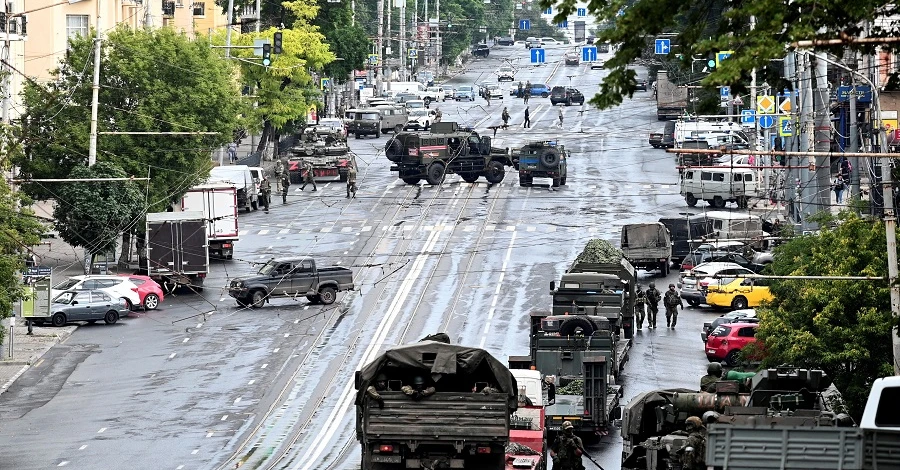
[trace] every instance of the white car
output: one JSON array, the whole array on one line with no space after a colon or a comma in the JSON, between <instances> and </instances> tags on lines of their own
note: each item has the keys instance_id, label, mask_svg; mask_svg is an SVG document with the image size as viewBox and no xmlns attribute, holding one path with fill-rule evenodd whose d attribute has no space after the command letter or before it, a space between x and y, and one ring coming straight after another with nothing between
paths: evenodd
<instances>
[{"instance_id":1,"label":"white car","mask_svg":"<svg viewBox=\"0 0 900 470\"><path fill-rule=\"evenodd\" d=\"M540 39L541 43L546 47L547 46L555 46L564 44L564 43L560 41L553 38L548 37L544 37Z\"/></svg>"},{"instance_id":2,"label":"white car","mask_svg":"<svg viewBox=\"0 0 900 470\"><path fill-rule=\"evenodd\" d=\"M338 118L324 118L319 120L318 124L316 124L316 127L327 127L333 132L339 133L342 137L347 138L347 131L345 126L342 120Z\"/></svg>"},{"instance_id":3,"label":"white car","mask_svg":"<svg viewBox=\"0 0 900 470\"><path fill-rule=\"evenodd\" d=\"M498 77L498 82L501 82L505 80L514 81L515 71L512 67L508 66L503 66L498 69L497 75Z\"/></svg>"},{"instance_id":4,"label":"white car","mask_svg":"<svg viewBox=\"0 0 900 470\"><path fill-rule=\"evenodd\" d=\"M425 101L423 100L408 100L410 101L406 101L405 105L408 110L421 109L426 109L427 105Z\"/></svg>"},{"instance_id":5,"label":"white car","mask_svg":"<svg viewBox=\"0 0 900 470\"><path fill-rule=\"evenodd\" d=\"M405 129L414 129L429 130L436 114L436 111L422 108L409 110L408 121L404 128Z\"/></svg>"},{"instance_id":6,"label":"white car","mask_svg":"<svg viewBox=\"0 0 900 470\"><path fill-rule=\"evenodd\" d=\"M73 276L51 288L51 298L54 298L66 291L79 290L100 290L115 299L121 298L126 300L129 308L133 309L141 306L140 296L138 292L138 287L126 277L114 275L82 275L78 276Z\"/></svg>"},{"instance_id":7,"label":"white car","mask_svg":"<svg viewBox=\"0 0 900 470\"><path fill-rule=\"evenodd\" d=\"M499 85L494 84L490 84L485 86L485 94L490 96L491 99L503 99L503 94L502 90Z\"/></svg>"}]
</instances>

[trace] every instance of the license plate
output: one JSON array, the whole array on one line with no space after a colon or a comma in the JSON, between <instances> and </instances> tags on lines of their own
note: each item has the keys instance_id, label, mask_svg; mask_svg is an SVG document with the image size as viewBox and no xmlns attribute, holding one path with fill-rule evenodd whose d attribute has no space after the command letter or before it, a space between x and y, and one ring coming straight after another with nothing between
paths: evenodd
<instances>
[{"instance_id":1,"label":"license plate","mask_svg":"<svg viewBox=\"0 0 900 470\"><path fill-rule=\"evenodd\" d=\"M714 354L715 352L715 350L713 349L709 349L706 351L710 354Z\"/></svg>"},{"instance_id":2,"label":"license plate","mask_svg":"<svg viewBox=\"0 0 900 470\"><path fill-rule=\"evenodd\" d=\"M401 455L373 455L371 461L374 463L401 463Z\"/></svg>"}]
</instances>

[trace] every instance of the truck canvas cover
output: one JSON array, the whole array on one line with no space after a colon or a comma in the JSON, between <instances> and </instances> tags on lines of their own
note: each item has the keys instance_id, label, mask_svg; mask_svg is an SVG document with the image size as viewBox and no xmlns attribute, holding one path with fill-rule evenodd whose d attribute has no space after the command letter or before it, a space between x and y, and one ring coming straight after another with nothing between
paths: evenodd
<instances>
[{"instance_id":1,"label":"truck canvas cover","mask_svg":"<svg viewBox=\"0 0 900 470\"><path fill-rule=\"evenodd\" d=\"M400 371L409 371L412 376L417 373L428 374L438 390L447 389L458 389L462 378L467 381L490 382L506 394L509 408L513 412L517 407L517 397L518 391L515 379L506 366L486 351L478 348L448 344L434 341L421 342L397 347L386 351L374 361L363 368L358 375L356 405L364 404L366 388L373 383L379 373L390 369L389 377Z\"/></svg>"}]
</instances>

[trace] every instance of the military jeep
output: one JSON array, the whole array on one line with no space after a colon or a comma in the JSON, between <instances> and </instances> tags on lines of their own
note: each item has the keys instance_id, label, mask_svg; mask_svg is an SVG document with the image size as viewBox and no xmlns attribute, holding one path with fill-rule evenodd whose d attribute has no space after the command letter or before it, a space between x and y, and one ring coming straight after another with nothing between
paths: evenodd
<instances>
[{"instance_id":1,"label":"military jeep","mask_svg":"<svg viewBox=\"0 0 900 470\"><path fill-rule=\"evenodd\" d=\"M512 157L518 162L519 178L520 186L532 186L534 178L552 178L552 187L558 187L566 184L567 174L567 161L568 153L563 145L558 145L556 141L538 141L529 143L512 152Z\"/></svg>"},{"instance_id":2,"label":"military jeep","mask_svg":"<svg viewBox=\"0 0 900 470\"><path fill-rule=\"evenodd\" d=\"M416 184L424 178L429 185L439 185L447 174L459 174L465 182L473 183L483 175L489 183L498 184L504 179L506 166L517 167L507 148L491 148L491 137L480 136L469 128L463 128L454 122L440 122L432 124L430 132L399 132L385 144L385 153L388 159L394 163L390 171L397 171L400 178L408 184Z\"/></svg>"}]
</instances>

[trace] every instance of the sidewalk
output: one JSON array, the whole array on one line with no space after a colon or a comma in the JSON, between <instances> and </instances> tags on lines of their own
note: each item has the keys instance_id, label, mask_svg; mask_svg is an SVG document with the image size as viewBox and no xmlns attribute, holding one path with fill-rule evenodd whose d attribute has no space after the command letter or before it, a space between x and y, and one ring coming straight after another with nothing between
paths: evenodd
<instances>
[{"instance_id":1,"label":"sidewalk","mask_svg":"<svg viewBox=\"0 0 900 470\"><path fill-rule=\"evenodd\" d=\"M43 355L55 345L67 339L78 326L74 325L69 325L59 328L33 326L33 335L27 335L27 328L24 319L16 318L14 327L7 331L8 338L4 347L9 348L9 338L12 338L12 357L5 360L0 360L0 397L24 373L33 365L37 363Z\"/></svg>"}]
</instances>

